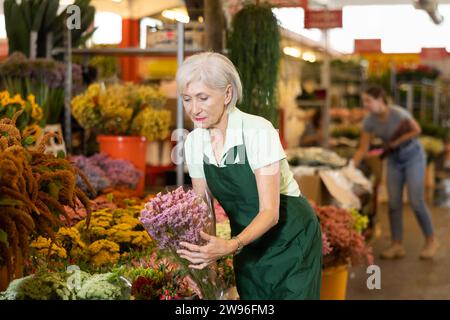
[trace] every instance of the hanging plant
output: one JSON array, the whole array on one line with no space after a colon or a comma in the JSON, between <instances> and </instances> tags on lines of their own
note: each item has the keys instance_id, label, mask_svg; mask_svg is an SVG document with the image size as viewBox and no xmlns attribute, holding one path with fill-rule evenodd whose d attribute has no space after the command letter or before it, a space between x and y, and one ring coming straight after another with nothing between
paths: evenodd
<instances>
[{"instance_id":1,"label":"hanging plant","mask_svg":"<svg viewBox=\"0 0 450 320\"><path fill-rule=\"evenodd\" d=\"M242 111L261 116L271 121L274 126L278 128L277 94L276 90L277 84L280 55L280 34L278 26L278 22L269 5L260 5L248 4L236 14L233 20L231 33L228 42L228 46L230 58L240 72L243 88L243 100L240 106Z\"/></svg>"}]
</instances>

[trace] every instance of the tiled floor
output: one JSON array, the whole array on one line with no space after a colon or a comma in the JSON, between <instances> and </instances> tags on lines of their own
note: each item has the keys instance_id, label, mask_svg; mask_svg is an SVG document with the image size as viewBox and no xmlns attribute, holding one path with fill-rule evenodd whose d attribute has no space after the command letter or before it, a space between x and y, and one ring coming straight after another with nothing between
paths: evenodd
<instances>
[{"instance_id":1,"label":"tiled floor","mask_svg":"<svg viewBox=\"0 0 450 320\"><path fill-rule=\"evenodd\" d=\"M424 240L414 215L407 205L405 206L404 219L404 244L408 254L404 259L387 261L379 258L380 253L389 243L389 229L386 204L379 208L379 220L380 234L372 243L375 255L375 264L379 266L381 271L381 289L368 290L367 285L367 279L370 275L366 273L366 268L354 268L349 272L347 299L450 299L450 207L429 207L432 211L435 232L441 244L440 250L433 261L423 261L418 258L419 253L424 243Z\"/></svg>"}]
</instances>

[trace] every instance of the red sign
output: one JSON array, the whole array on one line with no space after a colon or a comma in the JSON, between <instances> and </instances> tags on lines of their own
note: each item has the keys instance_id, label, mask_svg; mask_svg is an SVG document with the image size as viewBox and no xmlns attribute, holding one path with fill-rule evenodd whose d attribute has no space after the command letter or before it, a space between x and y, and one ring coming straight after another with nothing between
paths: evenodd
<instances>
[{"instance_id":1,"label":"red sign","mask_svg":"<svg viewBox=\"0 0 450 320\"><path fill-rule=\"evenodd\" d=\"M305 21L304 19L305 28L309 29L312 28L326 29L337 28L342 28L342 10L305 10Z\"/></svg>"},{"instance_id":2,"label":"red sign","mask_svg":"<svg viewBox=\"0 0 450 320\"><path fill-rule=\"evenodd\" d=\"M422 60L439 60L444 59L449 55L445 48L422 48L420 56Z\"/></svg>"},{"instance_id":3,"label":"red sign","mask_svg":"<svg viewBox=\"0 0 450 320\"><path fill-rule=\"evenodd\" d=\"M268 0L264 2L266 2L270 3L272 6L277 7L298 7L307 8L308 4L308 0Z\"/></svg>"},{"instance_id":4,"label":"red sign","mask_svg":"<svg viewBox=\"0 0 450 320\"><path fill-rule=\"evenodd\" d=\"M381 51L381 39L355 39L354 42L354 52L357 53L365 53L369 52L376 53L380 53Z\"/></svg>"}]
</instances>

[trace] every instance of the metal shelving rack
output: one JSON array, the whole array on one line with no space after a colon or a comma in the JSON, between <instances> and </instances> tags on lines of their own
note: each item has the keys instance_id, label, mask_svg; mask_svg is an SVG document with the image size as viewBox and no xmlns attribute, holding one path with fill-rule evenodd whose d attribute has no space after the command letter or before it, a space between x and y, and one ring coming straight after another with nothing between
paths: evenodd
<instances>
[{"instance_id":1,"label":"metal shelving rack","mask_svg":"<svg viewBox=\"0 0 450 320\"><path fill-rule=\"evenodd\" d=\"M412 115L419 109L421 118L425 117L426 111L432 109L432 119L433 123L438 124L440 119L440 115L442 103L442 87L439 81L421 80L423 81L403 81L396 84L394 95L395 103L406 107L406 108ZM415 100L414 94L416 89L420 90L420 100L418 104ZM402 101L400 94L402 91L406 92L406 101ZM432 102L427 97L427 95L431 89L432 93Z\"/></svg>"},{"instance_id":2,"label":"metal shelving rack","mask_svg":"<svg viewBox=\"0 0 450 320\"><path fill-rule=\"evenodd\" d=\"M72 87L72 54L82 55L86 57L93 55L135 56L137 55L144 56L164 56L162 55L177 56L178 66L183 62L185 54L191 54L201 52L198 49L186 50L184 43L184 23L177 23L177 46L176 50L160 49L120 48L73 49L71 45L71 30L66 29L64 40L64 48L54 48L51 55L64 54L64 60L66 67L66 72L64 109L65 114L64 119L64 135L66 147L69 154L72 150L72 134L71 111ZM184 143L182 134L184 115L181 97L177 97L177 132L179 133L176 138L179 142ZM177 153L177 185L184 185L184 166L183 155Z\"/></svg>"}]
</instances>

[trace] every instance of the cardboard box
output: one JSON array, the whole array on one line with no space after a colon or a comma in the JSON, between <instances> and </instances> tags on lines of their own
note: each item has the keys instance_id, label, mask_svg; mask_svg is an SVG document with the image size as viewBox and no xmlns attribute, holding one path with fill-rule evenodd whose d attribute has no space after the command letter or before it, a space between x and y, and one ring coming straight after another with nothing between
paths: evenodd
<instances>
[{"instance_id":1,"label":"cardboard box","mask_svg":"<svg viewBox=\"0 0 450 320\"><path fill-rule=\"evenodd\" d=\"M306 175L296 176L295 178L300 188L301 193L309 200L313 201L319 206L332 204L332 198L326 187L318 174L314 175Z\"/></svg>"},{"instance_id":2,"label":"cardboard box","mask_svg":"<svg viewBox=\"0 0 450 320\"><path fill-rule=\"evenodd\" d=\"M378 184L382 182L383 174L383 160L377 155L369 155L364 158L364 159L371 172L372 172L375 178L375 184Z\"/></svg>"}]
</instances>

